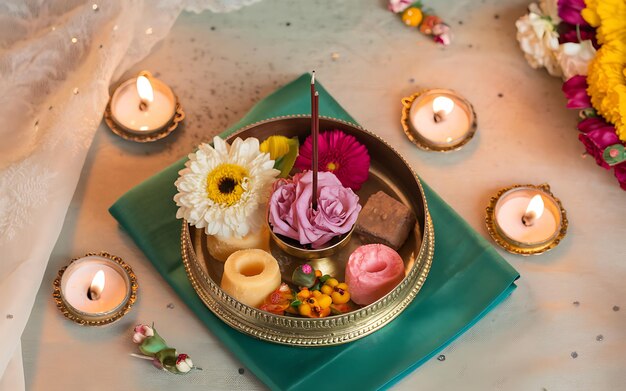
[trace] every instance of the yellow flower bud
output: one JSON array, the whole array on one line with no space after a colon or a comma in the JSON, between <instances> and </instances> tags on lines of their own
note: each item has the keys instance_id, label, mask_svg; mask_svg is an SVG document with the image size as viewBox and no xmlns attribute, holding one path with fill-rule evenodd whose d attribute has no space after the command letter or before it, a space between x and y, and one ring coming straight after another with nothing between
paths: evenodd
<instances>
[{"instance_id":1,"label":"yellow flower bud","mask_svg":"<svg viewBox=\"0 0 626 391\"><path fill-rule=\"evenodd\" d=\"M274 135L263 141L260 145L260 151L265 153L269 153L272 160L276 160L286 155L290 151L289 140L286 136Z\"/></svg>"}]
</instances>

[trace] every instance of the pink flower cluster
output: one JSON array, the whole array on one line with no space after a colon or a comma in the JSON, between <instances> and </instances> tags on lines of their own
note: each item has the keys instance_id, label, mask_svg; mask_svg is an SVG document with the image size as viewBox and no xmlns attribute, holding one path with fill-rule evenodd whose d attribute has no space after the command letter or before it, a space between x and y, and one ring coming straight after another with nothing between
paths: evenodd
<instances>
[{"instance_id":1,"label":"pink flower cluster","mask_svg":"<svg viewBox=\"0 0 626 391\"><path fill-rule=\"evenodd\" d=\"M303 245L309 244L314 248L320 248L334 237L344 234L350 231L355 223L361 208L358 202L359 198L350 188L345 188L332 172L318 172L318 201L317 210L312 209L312 172L308 171L304 173L297 174L290 180L281 180L277 181L269 202L269 219L273 232L299 241Z\"/></svg>"}]
</instances>

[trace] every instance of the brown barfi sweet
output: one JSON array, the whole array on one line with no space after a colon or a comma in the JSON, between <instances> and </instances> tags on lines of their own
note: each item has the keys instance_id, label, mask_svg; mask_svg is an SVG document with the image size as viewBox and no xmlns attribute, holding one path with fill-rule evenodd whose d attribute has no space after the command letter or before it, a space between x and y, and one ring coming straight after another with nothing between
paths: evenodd
<instances>
[{"instance_id":1,"label":"brown barfi sweet","mask_svg":"<svg viewBox=\"0 0 626 391\"><path fill-rule=\"evenodd\" d=\"M415 225L416 219L411 209L400 202L381 191L371 195L359 215L356 225L355 230L364 243L382 243L396 250L400 248L406 240L410 232Z\"/></svg>"}]
</instances>

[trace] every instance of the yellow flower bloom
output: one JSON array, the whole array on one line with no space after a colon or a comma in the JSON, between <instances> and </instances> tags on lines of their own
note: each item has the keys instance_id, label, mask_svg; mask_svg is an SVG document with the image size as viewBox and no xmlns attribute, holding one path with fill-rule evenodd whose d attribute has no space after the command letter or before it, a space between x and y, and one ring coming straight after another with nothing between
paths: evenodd
<instances>
[{"instance_id":1,"label":"yellow flower bloom","mask_svg":"<svg viewBox=\"0 0 626 391\"><path fill-rule=\"evenodd\" d=\"M290 149L289 138L283 136L275 135L271 136L262 142L260 146L260 151L266 153L270 153L270 159L275 160L275 161L288 153Z\"/></svg>"},{"instance_id":2,"label":"yellow flower bloom","mask_svg":"<svg viewBox=\"0 0 626 391\"><path fill-rule=\"evenodd\" d=\"M619 41L623 42L626 41L626 2L623 0L585 0L587 7L582 12L583 18L591 25L597 28L597 39L600 44L606 44L610 42Z\"/></svg>"},{"instance_id":3,"label":"yellow flower bloom","mask_svg":"<svg viewBox=\"0 0 626 391\"><path fill-rule=\"evenodd\" d=\"M593 107L608 121L615 125L617 133L621 140L626 141L626 75L624 71L626 67L626 43L617 41L613 41L602 46L598 51L595 58L590 62L587 81L589 85L588 90Z\"/></svg>"},{"instance_id":4,"label":"yellow flower bloom","mask_svg":"<svg viewBox=\"0 0 626 391\"><path fill-rule=\"evenodd\" d=\"M249 172L243 167L235 164L223 163L214 168L207 176L207 197L218 204L226 206L231 206L238 202L247 187Z\"/></svg>"},{"instance_id":5,"label":"yellow flower bloom","mask_svg":"<svg viewBox=\"0 0 626 391\"><path fill-rule=\"evenodd\" d=\"M275 161L275 168L281 171L279 176L284 178L288 176L293 166L299 150L299 142L297 137L291 138L291 139L284 136L277 135L273 135L262 142L260 146L260 151L269 154L271 159Z\"/></svg>"},{"instance_id":6,"label":"yellow flower bloom","mask_svg":"<svg viewBox=\"0 0 626 391\"><path fill-rule=\"evenodd\" d=\"M605 119L615 125L617 134L622 141L626 141L626 6L626 2L622 0L585 0L587 8L582 11L582 15L589 24L597 28L596 32L598 41L602 45L595 57L590 63L587 81L589 85L588 91L593 106Z\"/></svg>"}]
</instances>

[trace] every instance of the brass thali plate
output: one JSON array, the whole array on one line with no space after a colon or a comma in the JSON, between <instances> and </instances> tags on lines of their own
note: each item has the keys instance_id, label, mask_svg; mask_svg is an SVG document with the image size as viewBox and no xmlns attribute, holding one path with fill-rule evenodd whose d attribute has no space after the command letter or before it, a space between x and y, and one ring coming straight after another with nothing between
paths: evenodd
<instances>
[{"instance_id":1,"label":"brass thali plate","mask_svg":"<svg viewBox=\"0 0 626 391\"><path fill-rule=\"evenodd\" d=\"M371 194L381 190L402 202L413 210L417 218L417 223L399 252L405 263L406 276L394 289L375 303L344 314L315 319L276 315L245 305L224 292L219 286L223 271L223 263L212 258L208 251L204 230L196 228L183 221L181 240L182 257L189 280L200 298L212 312L230 326L253 337L280 344L300 346L321 346L342 344L365 336L383 327L400 314L410 303L421 289L430 269L434 251L434 230L422 187L418 177L405 160L386 142L374 134L348 122L320 116L320 131L337 129L354 136L367 147L371 160L369 179L357 193L363 206ZM289 116L270 119L250 125L231 135L226 141L231 142L237 137L255 137L262 141L269 136L278 134L290 137L298 136L302 143L310 131L310 116ZM362 243L355 233L347 245L330 257L309 261L314 267L341 280L344 276L345 265L351 252ZM273 256L278 260L284 282L290 282L293 269L305 261L289 255L272 242L271 249Z\"/></svg>"}]
</instances>

